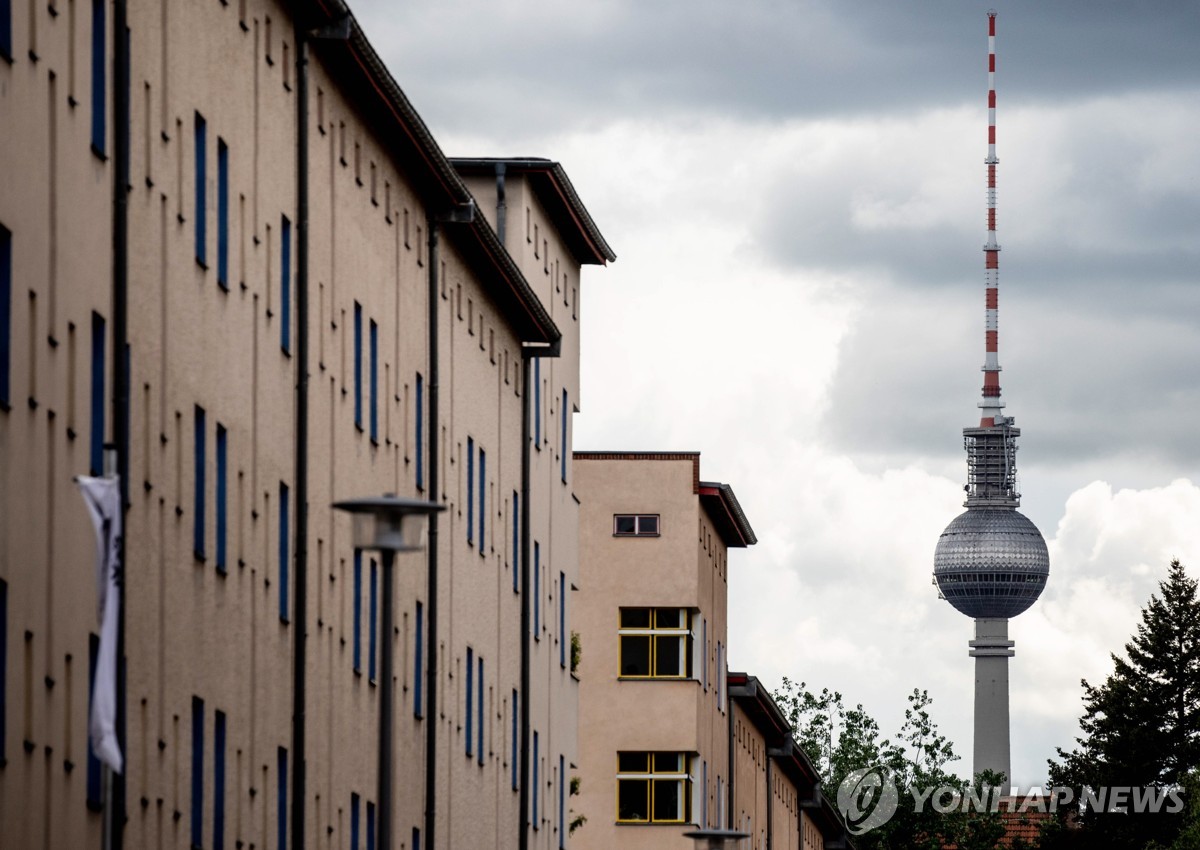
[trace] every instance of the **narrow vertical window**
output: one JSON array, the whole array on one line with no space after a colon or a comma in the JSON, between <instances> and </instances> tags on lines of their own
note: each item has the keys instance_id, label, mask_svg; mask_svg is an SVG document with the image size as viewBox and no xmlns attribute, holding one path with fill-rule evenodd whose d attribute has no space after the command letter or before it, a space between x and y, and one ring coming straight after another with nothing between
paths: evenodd
<instances>
[{"instance_id":1,"label":"narrow vertical window","mask_svg":"<svg viewBox=\"0 0 1200 850\"><path fill-rule=\"evenodd\" d=\"M564 484L567 483L568 449L568 428L569 418L568 393L565 388L562 393L562 407L560 411L561 427L560 457L561 475L561 479Z\"/></svg>"},{"instance_id":2,"label":"narrow vertical window","mask_svg":"<svg viewBox=\"0 0 1200 850\"><path fill-rule=\"evenodd\" d=\"M535 447L540 450L541 446L541 390L540 367L540 358L534 358L534 413L535 435L534 439Z\"/></svg>"},{"instance_id":3,"label":"narrow vertical window","mask_svg":"<svg viewBox=\"0 0 1200 850\"><path fill-rule=\"evenodd\" d=\"M378 442L378 378L377 323L372 319L369 323L369 384L370 396L369 419L369 438L374 443Z\"/></svg>"},{"instance_id":4,"label":"narrow vertical window","mask_svg":"<svg viewBox=\"0 0 1200 850\"><path fill-rule=\"evenodd\" d=\"M412 850L420 850L421 845L420 842L420 829L417 827L413 827L411 835L412 835L411 844Z\"/></svg>"},{"instance_id":5,"label":"narrow vertical window","mask_svg":"<svg viewBox=\"0 0 1200 850\"><path fill-rule=\"evenodd\" d=\"M479 484L478 488L479 506L479 553L481 557L485 555L486 504L486 454L482 446L479 450Z\"/></svg>"},{"instance_id":6,"label":"narrow vertical window","mask_svg":"<svg viewBox=\"0 0 1200 850\"><path fill-rule=\"evenodd\" d=\"M375 850L376 820L376 808L373 802L368 801L366 804L366 850Z\"/></svg>"},{"instance_id":7,"label":"narrow vertical window","mask_svg":"<svg viewBox=\"0 0 1200 850\"><path fill-rule=\"evenodd\" d=\"M478 722L477 733L477 763L482 766L485 762L484 741L484 667L484 660L481 655L477 660L478 672L476 710Z\"/></svg>"},{"instance_id":8,"label":"narrow vertical window","mask_svg":"<svg viewBox=\"0 0 1200 850\"><path fill-rule=\"evenodd\" d=\"M91 145L94 152L101 157L106 156L106 24L105 20L107 0L92 0L91 81L91 105L92 109L91 132Z\"/></svg>"},{"instance_id":9,"label":"narrow vertical window","mask_svg":"<svg viewBox=\"0 0 1200 850\"><path fill-rule=\"evenodd\" d=\"M532 824L535 831L540 829L539 806L540 793L539 776L539 733L534 729L532 745L532 786L531 790L532 802Z\"/></svg>"},{"instance_id":10,"label":"narrow vertical window","mask_svg":"<svg viewBox=\"0 0 1200 850\"><path fill-rule=\"evenodd\" d=\"M12 62L12 53L11 32L12 28L11 15L11 4L10 0L0 0L0 57Z\"/></svg>"},{"instance_id":11,"label":"narrow vertical window","mask_svg":"<svg viewBox=\"0 0 1200 850\"><path fill-rule=\"evenodd\" d=\"M105 419L105 366L106 322L98 313L92 313L91 365L91 390L90 409L91 413L90 434L90 473L94 476L102 475Z\"/></svg>"},{"instance_id":12,"label":"narrow vertical window","mask_svg":"<svg viewBox=\"0 0 1200 850\"><path fill-rule=\"evenodd\" d=\"M512 583L514 592L519 592L520 537L520 501L518 492L514 490L512 496Z\"/></svg>"},{"instance_id":13,"label":"narrow vertical window","mask_svg":"<svg viewBox=\"0 0 1200 850\"><path fill-rule=\"evenodd\" d=\"M5 763L6 759L6 690L7 638L7 583L0 578L0 764Z\"/></svg>"},{"instance_id":14,"label":"narrow vertical window","mask_svg":"<svg viewBox=\"0 0 1200 850\"><path fill-rule=\"evenodd\" d=\"M353 362L354 400L354 419L355 425L361 432L362 428L362 308L359 302L354 302L353 334L354 358Z\"/></svg>"},{"instance_id":15,"label":"narrow vertical window","mask_svg":"<svg viewBox=\"0 0 1200 850\"><path fill-rule=\"evenodd\" d=\"M214 714L215 721L214 734L214 802L213 831L213 850L224 850L225 814L225 758L226 736L226 716L224 712L217 710Z\"/></svg>"},{"instance_id":16,"label":"narrow vertical window","mask_svg":"<svg viewBox=\"0 0 1200 850\"><path fill-rule=\"evenodd\" d=\"M196 261L202 266L207 266L206 246L206 121L200 113L196 112L194 118L194 161L195 220L194 224Z\"/></svg>"},{"instance_id":17,"label":"narrow vertical window","mask_svg":"<svg viewBox=\"0 0 1200 850\"><path fill-rule=\"evenodd\" d=\"M560 658L560 666L565 668L567 659L567 649L568 637L566 629L566 587L565 572L560 571L560 578L558 591L559 611L559 622L558 626Z\"/></svg>"},{"instance_id":18,"label":"narrow vertical window","mask_svg":"<svg viewBox=\"0 0 1200 850\"><path fill-rule=\"evenodd\" d=\"M204 701L193 695L192 704L192 741L191 764L191 802L190 821L191 843L194 848L202 847L203 815L203 794L204 788L203 775L204 721Z\"/></svg>"},{"instance_id":19,"label":"narrow vertical window","mask_svg":"<svg viewBox=\"0 0 1200 850\"><path fill-rule=\"evenodd\" d=\"M12 309L11 294L11 232L0 224L0 409L8 409L10 404L11 346L11 313Z\"/></svg>"},{"instance_id":20,"label":"narrow vertical window","mask_svg":"<svg viewBox=\"0 0 1200 850\"><path fill-rule=\"evenodd\" d=\"M540 621L541 610L540 577L540 545L538 541L534 541L533 561L534 598L533 602L534 636L535 640L540 640L540 634L541 630Z\"/></svg>"},{"instance_id":21,"label":"narrow vertical window","mask_svg":"<svg viewBox=\"0 0 1200 850\"><path fill-rule=\"evenodd\" d=\"M289 487L281 481L279 489L279 616L281 621L285 623L289 622Z\"/></svg>"},{"instance_id":22,"label":"narrow vertical window","mask_svg":"<svg viewBox=\"0 0 1200 850\"><path fill-rule=\"evenodd\" d=\"M290 354L291 277L291 223L286 215L281 217L281 280L280 284L281 308L281 347L284 352Z\"/></svg>"},{"instance_id":23,"label":"narrow vertical window","mask_svg":"<svg viewBox=\"0 0 1200 850\"><path fill-rule=\"evenodd\" d=\"M519 752L519 692L513 688L511 704L511 750L510 754L511 776L511 789L518 790L519 785L519 772L518 768Z\"/></svg>"},{"instance_id":24,"label":"narrow vertical window","mask_svg":"<svg viewBox=\"0 0 1200 850\"><path fill-rule=\"evenodd\" d=\"M368 677L371 682L376 680L377 628L378 594L377 562L373 557L370 561L369 582L369 620L368 625L369 629L368 644Z\"/></svg>"},{"instance_id":25,"label":"narrow vertical window","mask_svg":"<svg viewBox=\"0 0 1200 850\"><path fill-rule=\"evenodd\" d=\"M287 850L287 804L288 796L287 787L288 765L288 753L285 747L278 747L277 754L277 818L278 850Z\"/></svg>"},{"instance_id":26,"label":"narrow vertical window","mask_svg":"<svg viewBox=\"0 0 1200 850\"><path fill-rule=\"evenodd\" d=\"M465 753L469 758L474 754L474 705L473 700L474 688L474 655L472 647L467 647L466 654L465 710Z\"/></svg>"},{"instance_id":27,"label":"narrow vertical window","mask_svg":"<svg viewBox=\"0 0 1200 850\"><path fill-rule=\"evenodd\" d=\"M86 786L86 804L88 809L95 812L103 811L104 805L102 782L102 766L93 749L89 735L87 747ZM97 635L90 633L89 638L88 708L88 716L91 716L92 704L94 692L95 675L98 657L99 639Z\"/></svg>"},{"instance_id":28,"label":"narrow vertical window","mask_svg":"<svg viewBox=\"0 0 1200 850\"><path fill-rule=\"evenodd\" d=\"M474 439L468 436L467 449L467 483L466 488L467 510L466 534L469 546L473 546L474 536Z\"/></svg>"},{"instance_id":29,"label":"narrow vertical window","mask_svg":"<svg viewBox=\"0 0 1200 850\"><path fill-rule=\"evenodd\" d=\"M228 290L228 153L228 148L224 140L218 137L217 152L218 177L217 186L218 239L217 244L217 282L222 289Z\"/></svg>"},{"instance_id":30,"label":"narrow vertical window","mask_svg":"<svg viewBox=\"0 0 1200 850\"><path fill-rule=\"evenodd\" d=\"M354 673L361 673L361 635L362 605L362 558L361 551L355 549L353 559L353 621L352 660Z\"/></svg>"},{"instance_id":31,"label":"narrow vertical window","mask_svg":"<svg viewBox=\"0 0 1200 850\"><path fill-rule=\"evenodd\" d=\"M413 705L414 715L419 718L423 716L423 686L424 682L423 659L424 628L423 615L423 604L417 600L415 608L414 663L414 701Z\"/></svg>"},{"instance_id":32,"label":"narrow vertical window","mask_svg":"<svg viewBox=\"0 0 1200 850\"><path fill-rule=\"evenodd\" d=\"M417 372L415 383L415 451L416 467L415 471L417 488L424 490L424 467L423 463L424 451L424 418L423 399L424 391L423 376Z\"/></svg>"},{"instance_id":33,"label":"narrow vertical window","mask_svg":"<svg viewBox=\"0 0 1200 850\"><path fill-rule=\"evenodd\" d=\"M709 685L709 665L707 625L706 619L702 617L702 639L701 650L703 654L702 669L702 680L704 689L707 693Z\"/></svg>"},{"instance_id":34,"label":"narrow vertical window","mask_svg":"<svg viewBox=\"0 0 1200 850\"><path fill-rule=\"evenodd\" d=\"M701 817L700 826L703 830L708 827L708 783L707 764L706 760L702 760L702 782L701 805L702 812Z\"/></svg>"},{"instance_id":35,"label":"narrow vertical window","mask_svg":"<svg viewBox=\"0 0 1200 850\"><path fill-rule=\"evenodd\" d=\"M205 533L206 517L205 513L206 487L206 411L198 405L194 407L194 486L193 509L193 551L196 558L203 561L206 557L205 546Z\"/></svg>"},{"instance_id":36,"label":"narrow vertical window","mask_svg":"<svg viewBox=\"0 0 1200 850\"><path fill-rule=\"evenodd\" d=\"M352 792L351 796L350 819L350 850L359 850L360 812L360 798L358 794Z\"/></svg>"},{"instance_id":37,"label":"narrow vertical window","mask_svg":"<svg viewBox=\"0 0 1200 850\"><path fill-rule=\"evenodd\" d=\"M565 757L560 754L558 769L558 834L559 838L558 847L562 850L566 847L565 816L565 790L567 782L565 774Z\"/></svg>"},{"instance_id":38,"label":"narrow vertical window","mask_svg":"<svg viewBox=\"0 0 1200 850\"><path fill-rule=\"evenodd\" d=\"M215 555L217 572L224 574L227 570L226 552L227 528L227 430L218 422L216 433L216 532Z\"/></svg>"}]
</instances>

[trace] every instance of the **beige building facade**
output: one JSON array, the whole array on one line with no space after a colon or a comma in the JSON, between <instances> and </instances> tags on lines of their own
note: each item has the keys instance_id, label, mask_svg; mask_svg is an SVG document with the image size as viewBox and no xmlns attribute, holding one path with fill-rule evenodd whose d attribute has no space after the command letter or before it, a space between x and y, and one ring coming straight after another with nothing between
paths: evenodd
<instances>
[{"instance_id":1,"label":"beige building facade","mask_svg":"<svg viewBox=\"0 0 1200 850\"><path fill-rule=\"evenodd\" d=\"M125 585L125 847L372 847L377 835L379 697L383 641L391 641L395 658L393 847L439 847L566 847L569 783L577 753L578 682L569 663L579 547L570 414L579 408L579 270L615 259L560 166L547 160L448 160L341 2L128 2L128 354L114 357L114 171L124 148L114 101L114 3L57 0L2 6L10 27L0 32L0 410L0 824L14 847L99 847L108 792L87 743L90 662L96 652L95 539L72 476L103 471L103 446L118 438L112 396L117 368L129 376ZM387 492L443 503L429 552L397 556L393 635L381 633L383 564L379 554L351 547L348 518L330 509L332 501ZM425 771L433 723L435 815L427 817ZM438 576L434 612L426 579L432 561ZM438 699L427 696L431 663Z\"/></svg>"}]
</instances>

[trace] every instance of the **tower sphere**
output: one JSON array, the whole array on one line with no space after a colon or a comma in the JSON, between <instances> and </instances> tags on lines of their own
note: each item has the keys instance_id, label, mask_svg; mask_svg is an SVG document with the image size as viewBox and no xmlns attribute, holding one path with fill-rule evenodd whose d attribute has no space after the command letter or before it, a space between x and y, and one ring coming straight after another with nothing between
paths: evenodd
<instances>
[{"instance_id":1,"label":"tower sphere","mask_svg":"<svg viewBox=\"0 0 1200 850\"><path fill-rule=\"evenodd\" d=\"M1034 523L1017 511L1007 508L986 508L974 507L955 517L941 535L935 551L935 577L940 593L955 609L973 618L1011 618L1023 612L1037 600L1045 586L1049 573L1049 558L1046 543Z\"/></svg>"}]
</instances>

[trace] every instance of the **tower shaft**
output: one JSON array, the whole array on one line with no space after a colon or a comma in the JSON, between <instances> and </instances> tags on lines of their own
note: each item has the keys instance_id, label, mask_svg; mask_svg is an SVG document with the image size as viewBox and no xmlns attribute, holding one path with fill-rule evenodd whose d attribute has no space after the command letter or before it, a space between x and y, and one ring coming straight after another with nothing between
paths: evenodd
<instances>
[{"instance_id":1,"label":"tower shaft","mask_svg":"<svg viewBox=\"0 0 1200 850\"><path fill-rule=\"evenodd\" d=\"M970 654L975 660L974 735L973 772L993 771L1004 775L1006 784L1011 785L1009 687L1008 659L1014 656L1014 642L1008 639L1008 618L980 618L975 620L975 639L969 642Z\"/></svg>"},{"instance_id":2,"label":"tower shaft","mask_svg":"<svg viewBox=\"0 0 1200 850\"><path fill-rule=\"evenodd\" d=\"M989 12L988 60L988 155L985 161L987 168L987 240L983 249L985 254L985 344L984 382L982 392L980 428L1004 424L999 376L998 347L998 260L1000 248L996 238L996 173L998 161L996 154L996 100L995 77L996 60L995 45L996 12Z\"/></svg>"}]
</instances>

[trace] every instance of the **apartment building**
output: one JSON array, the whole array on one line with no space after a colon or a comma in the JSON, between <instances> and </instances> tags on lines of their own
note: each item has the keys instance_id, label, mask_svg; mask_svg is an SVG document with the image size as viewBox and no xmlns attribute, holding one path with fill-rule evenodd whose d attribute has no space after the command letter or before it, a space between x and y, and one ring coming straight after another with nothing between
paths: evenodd
<instances>
[{"instance_id":1,"label":"apartment building","mask_svg":"<svg viewBox=\"0 0 1200 850\"><path fill-rule=\"evenodd\" d=\"M125 449L125 722L123 847L374 847L382 642L393 641L396 697L391 833L394 847L565 847L569 763L578 761L575 716L579 685L567 663L579 542L570 460L571 412L578 409L580 267L615 259L558 163L514 160L505 183L483 182L478 168L447 159L343 2L53 0L0 8L0 366L0 821L12 846L99 846L109 791L87 741L89 689L97 642L93 532L71 476L102 473L107 442ZM397 556L393 635L380 632L382 561L351 546L348 519L330 509L332 501L389 492L443 503L427 552ZM117 352L115 287L127 292L128 344ZM128 163L127 190L114 200L116 170ZM112 401L120 377L129 389L127 404ZM431 610L429 571L436 570L437 607ZM125 40L116 37L117 10L127 16ZM494 193L507 190L507 223Z\"/></svg>"}]
</instances>

